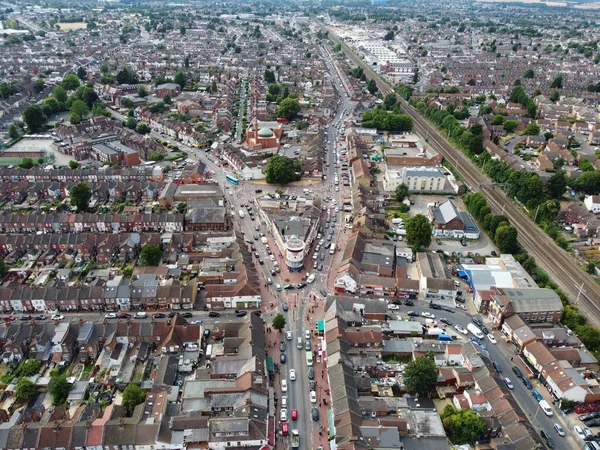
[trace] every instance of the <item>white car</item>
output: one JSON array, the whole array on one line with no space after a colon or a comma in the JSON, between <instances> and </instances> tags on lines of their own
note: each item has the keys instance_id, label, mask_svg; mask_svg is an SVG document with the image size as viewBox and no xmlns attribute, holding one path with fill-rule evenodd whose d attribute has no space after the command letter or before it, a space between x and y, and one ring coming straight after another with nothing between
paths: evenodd
<instances>
[{"instance_id":1,"label":"white car","mask_svg":"<svg viewBox=\"0 0 600 450\"><path fill-rule=\"evenodd\" d=\"M293 338L292 331L288 331L287 330L286 335L287 340L292 340Z\"/></svg>"},{"instance_id":2,"label":"white car","mask_svg":"<svg viewBox=\"0 0 600 450\"><path fill-rule=\"evenodd\" d=\"M305 338L306 340L310 340L311 336L311 334L310 330L306 330L305 333Z\"/></svg>"},{"instance_id":3,"label":"white car","mask_svg":"<svg viewBox=\"0 0 600 450\"><path fill-rule=\"evenodd\" d=\"M311 403L315 403L317 402L317 398L316 393L315 391L310 391L310 401Z\"/></svg>"},{"instance_id":4,"label":"white car","mask_svg":"<svg viewBox=\"0 0 600 450\"><path fill-rule=\"evenodd\" d=\"M594 433L588 428L583 428L583 431L585 438L590 439L594 437Z\"/></svg>"},{"instance_id":5,"label":"white car","mask_svg":"<svg viewBox=\"0 0 600 450\"><path fill-rule=\"evenodd\" d=\"M433 319L435 318L435 315L431 313L427 312L423 312L422 311L421 316L428 318Z\"/></svg>"},{"instance_id":6,"label":"white car","mask_svg":"<svg viewBox=\"0 0 600 450\"><path fill-rule=\"evenodd\" d=\"M581 427L576 425L575 427L574 425L574 430L578 437L583 440L585 439L585 435L582 428Z\"/></svg>"},{"instance_id":7,"label":"white car","mask_svg":"<svg viewBox=\"0 0 600 450\"><path fill-rule=\"evenodd\" d=\"M287 380L283 379L281 381L281 388L282 392L287 392Z\"/></svg>"},{"instance_id":8,"label":"white car","mask_svg":"<svg viewBox=\"0 0 600 450\"><path fill-rule=\"evenodd\" d=\"M108 319L113 319L117 318L117 317L116 313L109 313L105 315L105 318Z\"/></svg>"},{"instance_id":9,"label":"white car","mask_svg":"<svg viewBox=\"0 0 600 450\"><path fill-rule=\"evenodd\" d=\"M283 422L287 421L287 409L281 409L280 412L280 421Z\"/></svg>"},{"instance_id":10,"label":"white car","mask_svg":"<svg viewBox=\"0 0 600 450\"><path fill-rule=\"evenodd\" d=\"M388 304L387 307L389 310L398 310L400 309L399 305L393 304Z\"/></svg>"},{"instance_id":11,"label":"white car","mask_svg":"<svg viewBox=\"0 0 600 450\"><path fill-rule=\"evenodd\" d=\"M469 334L468 333L468 330L464 328L459 325L455 325L455 329L459 332L465 335Z\"/></svg>"},{"instance_id":12,"label":"white car","mask_svg":"<svg viewBox=\"0 0 600 450\"><path fill-rule=\"evenodd\" d=\"M287 403L288 399L287 396L282 396L281 401L281 408L285 409L286 407L287 409Z\"/></svg>"},{"instance_id":13,"label":"white car","mask_svg":"<svg viewBox=\"0 0 600 450\"><path fill-rule=\"evenodd\" d=\"M296 379L296 374L295 369L290 369L289 372L289 378L291 381L295 381Z\"/></svg>"},{"instance_id":14,"label":"white car","mask_svg":"<svg viewBox=\"0 0 600 450\"><path fill-rule=\"evenodd\" d=\"M493 335L494 334L489 333L488 335L487 333L487 337L489 341L493 344L497 344L497 340L496 339Z\"/></svg>"},{"instance_id":15,"label":"white car","mask_svg":"<svg viewBox=\"0 0 600 450\"><path fill-rule=\"evenodd\" d=\"M57 320L59 321L64 319L64 316L59 314L55 314L51 316L51 320Z\"/></svg>"}]
</instances>

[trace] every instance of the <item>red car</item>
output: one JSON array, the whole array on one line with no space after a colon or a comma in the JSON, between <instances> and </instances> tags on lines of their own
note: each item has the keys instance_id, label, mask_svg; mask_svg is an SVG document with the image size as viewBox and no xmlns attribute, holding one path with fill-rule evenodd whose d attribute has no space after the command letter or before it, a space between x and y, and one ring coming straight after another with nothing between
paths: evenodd
<instances>
[{"instance_id":1,"label":"red car","mask_svg":"<svg viewBox=\"0 0 600 450\"><path fill-rule=\"evenodd\" d=\"M289 426L287 422L283 422L282 425L282 432L283 436L288 436L289 432Z\"/></svg>"},{"instance_id":2,"label":"red car","mask_svg":"<svg viewBox=\"0 0 600 450\"><path fill-rule=\"evenodd\" d=\"M298 410L295 408L294 407L291 411L291 419L293 420L297 420L298 416Z\"/></svg>"}]
</instances>

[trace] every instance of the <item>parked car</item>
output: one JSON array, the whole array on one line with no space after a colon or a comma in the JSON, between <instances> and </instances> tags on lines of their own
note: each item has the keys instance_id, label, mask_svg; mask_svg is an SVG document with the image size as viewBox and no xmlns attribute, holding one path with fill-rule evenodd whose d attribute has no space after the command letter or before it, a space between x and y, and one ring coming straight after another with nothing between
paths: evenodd
<instances>
[{"instance_id":1,"label":"parked car","mask_svg":"<svg viewBox=\"0 0 600 450\"><path fill-rule=\"evenodd\" d=\"M540 430L540 435L542 438L546 443L546 444L549 448L553 448L555 447L554 442L550 435L546 432L544 430Z\"/></svg>"},{"instance_id":2,"label":"parked car","mask_svg":"<svg viewBox=\"0 0 600 450\"><path fill-rule=\"evenodd\" d=\"M533 388L533 387L531 383L527 377L523 377L522 379L523 383L527 389L532 390Z\"/></svg>"},{"instance_id":3,"label":"parked car","mask_svg":"<svg viewBox=\"0 0 600 450\"><path fill-rule=\"evenodd\" d=\"M536 390L532 390L532 394L536 400L536 401L540 402L539 401L543 400L543 398L540 393Z\"/></svg>"},{"instance_id":4,"label":"parked car","mask_svg":"<svg viewBox=\"0 0 600 450\"><path fill-rule=\"evenodd\" d=\"M407 314L408 316L413 317L417 317L420 315L417 312L413 311L408 311Z\"/></svg>"},{"instance_id":5,"label":"parked car","mask_svg":"<svg viewBox=\"0 0 600 450\"><path fill-rule=\"evenodd\" d=\"M504 380L505 383L508 388L508 389L513 390L514 388L514 386L511 381L508 377L505 377Z\"/></svg>"},{"instance_id":6,"label":"parked car","mask_svg":"<svg viewBox=\"0 0 600 450\"><path fill-rule=\"evenodd\" d=\"M181 314L181 316L184 318L192 318L193 316L194 315L190 312L186 312Z\"/></svg>"},{"instance_id":7,"label":"parked car","mask_svg":"<svg viewBox=\"0 0 600 450\"><path fill-rule=\"evenodd\" d=\"M494 336L490 333L488 333L487 336L488 340L493 344L497 344L497 341Z\"/></svg>"},{"instance_id":8,"label":"parked car","mask_svg":"<svg viewBox=\"0 0 600 450\"><path fill-rule=\"evenodd\" d=\"M315 391L310 391L310 395L309 395L311 404L312 403L316 403L317 402L317 398L316 393Z\"/></svg>"},{"instance_id":9,"label":"parked car","mask_svg":"<svg viewBox=\"0 0 600 450\"><path fill-rule=\"evenodd\" d=\"M307 373L307 374L309 380L313 380L315 375L314 373L314 369L313 367L309 367Z\"/></svg>"},{"instance_id":10,"label":"parked car","mask_svg":"<svg viewBox=\"0 0 600 450\"><path fill-rule=\"evenodd\" d=\"M422 311L421 316L428 318L433 319L435 318L435 315L431 313L427 312L423 312Z\"/></svg>"},{"instance_id":11,"label":"parked car","mask_svg":"<svg viewBox=\"0 0 600 450\"><path fill-rule=\"evenodd\" d=\"M313 421L319 421L319 412L318 408L314 407L312 407L311 410L311 417Z\"/></svg>"},{"instance_id":12,"label":"parked car","mask_svg":"<svg viewBox=\"0 0 600 450\"><path fill-rule=\"evenodd\" d=\"M285 352L286 350L286 345L285 341L281 341L279 345L280 350L281 352Z\"/></svg>"},{"instance_id":13,"label":"parked car","mask_svg":"<svg viewBox=\"0 0 600 450\"><path fill-rule=\"evenodd\" d=\"M47 319L47 317L43 315L37 315L33 318L38 321L42 321Z\"/></svg>"},{"instance_id":14,"label":"parked car","mask_svg":"<svg viewBox=\"0 0 600 450\"><path fill-rule=\"evenodd\" d=\"M467 335L469 331L459 325L456 325L455 328L456 330L465 335Z\"/></svg>"},{"instance_id":15,"label":"parked car","mask_svg":"<svg viewBox=\"0 0 600 450\"><path fill-rule=\"evenodd\" d=\"M519 368L513 365L512 370L518 378L523 378L523 374Z\"/></svg>"},{"instance_id":16,"label":"parked car","mask_svg":"<svg viewBox=\"0 0 600 450\"><path fill-rule=\"evenodd\" d=\"M20 317L19 320L23 321L27 321L32 320L33 317L30 315L24 315Z\"/></svg>"},{"instance_id":17,"label":"parked car","mask_svg":"<svg viewBox=\"0 0 600 450\"><path fill-rule=\"evenodd\" d=\"M281 364L285 364L287 359L285 353L280 353L280 362Z\"/></svg>"},{"instance_id":18,"label":"parked car","mask_svg":"<svg viewBox=\"0 0 600 450\"><path fill-rule=\"evenodd\" d=\"M600 419L592 419L584 422L587 427L599 427L600 425Z\"/></svg>"},{"instance_id":19,"label":"parked car","mask_svg":"<svg viewBox=\"0 0 600 450\"><path fill-rule=\"evenodd\" d=\"M288 311L289 308L287 303L285 302L283 302L282 305L282 310L284 311Z\"/></svg>"},{"instance_id":20,"label":"parked car","mask_svg":"<svg viewBox=\"0 0 600 450\"><path fill-rule=\"evenodd\" d=\"M115 319L117 318L117 314L115 313L109 313L105 315L105 318L108 319Z\"/></svg>"},{"instance_id":21,"label":"parked car","mask_svg":"<svg viewBox=\"0 0 600 450\"><path fill-rule=\"evenodd\" d=\"M239 310L235 310L235 315L238 317L243 317L247 315L247 311Z\"/></svg>"},{"instance_id":22,"label":"parked car","mask_svg":"<svg viewBox=\"0 0 600 450\"><path fill-rule=\"evenodd\" d=\"M64 315L56 314L55 314L51 316L51 320L57 320L59 321L64 319Z\"/></svg>"},{"instance_id":23,"label":"parked car","mask_svg":"<svg viewBox=\"0 0 600 450\"><path fill-rule=\"evenodd\" d=\"M502 373L502 371L501 366L496 362L494 360L492 364L493 366L496 371L496 372L501 373Z\"/></svg>"},{"instance_id":24,"label":"parked car","mask_svg":"<svg viewBox=\"0 0 600 450\"><path fill-rule=\"evenodd\" d=\"M472 320L474 324L481 328L483 326L483 322L477 317L473 317Z\"/></svg>"},{"instance_id":25,"label":"parked car","mask_svg":"<svg viewBox=\"0 0 600 450\"><path fill-rule=\"evenodd\" d=\"M156 313L155 315L154 313L152 317L155 319L162 319L166 318L166 315L163 313Z\"/></svg>"},{"instance_id":26,"label":"parked car","mask_svg":"<svg viewBox=\"0 0 600 450\"><path fill-rule=\"evenodd\" d=\"M449 319L445 318L441 318L438 320L443 323L450 326L452 325L452 323Z\"/></svg>"},{"instance_id":27,"label":"parked car","mask_svg":"<svg viewBox=\"0 0 600 450\"><path fill-rule=\"evenodd\" d=\"M290 381L295 381L296 379L296 374L295 369L290 369L289 372L289 377Z\"/></svg>"},{"instance_id":28,"label":"parked car","mask_svg":"<svg viewBox=\"0 0 600 450\"><path fill-rule=\"evenodd\" d=\"M208 316L214 318L220 317L220 313L214 311L210 311Z\"/></svg>"},{"instance_id":29,"label":"parked car","mask_svg":"<svg viewBox=\"0 0 600 450\"><path fill-rule=\"evenodd\" d=\"M566 434L564 430L559 423L554 423L553 426L559 436L564 437Z\"/></svg>"},{"instance_id":30,"label":"parked car","mask_svg":"<svg viewBox=\"0 0 600 450\"><path fill-rule=\"evenodd\" d=\"M404 303L405 306L414 306L414 302L410 300L405 300Z\"/></svg>"}]
</instances>

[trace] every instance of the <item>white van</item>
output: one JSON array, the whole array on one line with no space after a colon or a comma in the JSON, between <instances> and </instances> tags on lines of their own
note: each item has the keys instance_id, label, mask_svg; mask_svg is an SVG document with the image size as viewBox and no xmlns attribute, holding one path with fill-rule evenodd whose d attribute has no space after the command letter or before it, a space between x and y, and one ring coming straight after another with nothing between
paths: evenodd
<instances>
[{"instance_id":1,"label":"white van","mask_svg":"<svg viewBox=\"0 0 600 450\"><path fill-rule=\"evenodd\" d=\"M538 402L540 407L547 416L553 416L553 411L552 409L546 400L542 400Z\"/></svg>"}]
</instances>

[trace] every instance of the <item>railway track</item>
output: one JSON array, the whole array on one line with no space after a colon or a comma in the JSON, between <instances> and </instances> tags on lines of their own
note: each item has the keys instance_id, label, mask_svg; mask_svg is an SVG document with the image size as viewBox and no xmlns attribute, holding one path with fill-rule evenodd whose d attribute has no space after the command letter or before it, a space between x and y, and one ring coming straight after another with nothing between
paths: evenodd
<instances>
[{"instance_id":1,"label":"railway track","mask_svg":"<svg viewBox=\"0 0 600 450\"><path fill-rule=\"evenodd\" d=\"M574 258L564 250L556 245L553 240L540 229L502 190L489 186L491 182L470 159L459 150L453 147L443 135L403 98L397 96L404 111L412 118L415 130L427 139L428 143L452 165L473 192L483 192L492 211L497 214L503 214L508 217L512 225L517 229L519 242L569 297L572 301L594 326L600 327L600 307L597 303L600 299L600 285L589 275L585 272ZM346 56L363 69L370 79L374 79L380 92L385 95L395 91L339 38L332 29L327 28L330 37L337 43L341 44Z\"/></svg>"}]
</instances>

